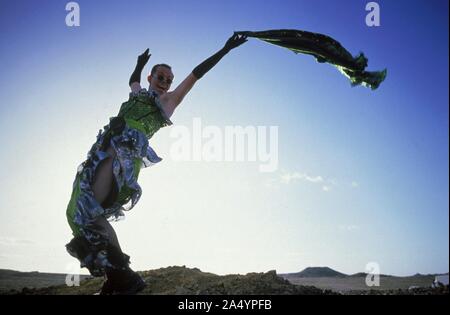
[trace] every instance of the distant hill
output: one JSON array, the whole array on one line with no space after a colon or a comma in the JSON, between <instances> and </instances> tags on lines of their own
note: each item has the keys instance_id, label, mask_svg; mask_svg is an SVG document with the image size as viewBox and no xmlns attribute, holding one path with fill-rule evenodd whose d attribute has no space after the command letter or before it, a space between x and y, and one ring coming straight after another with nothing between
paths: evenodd
<instances>
[{"instance_id":1,"label":"distant hill","mask_svg":"<svg viewBox=\"0 0 450 315\"><path fill-rule=\"evenodd\" d=\"M349 276L345 274L332 269L328 267L309 267L307 268L306 268L302 271L297 273L293 273L287 274L284 276L303 278L311 278L330 277L343 278Z\"/></svg>"},{"instance_id":2,"label":"distant hill","mask_svg":"<svg viewBox=\"0 0 450 315\"><path fill-rule=\"evenodd\" d=\"M298 273L280 274L283 278L296 285L312 286L324 289L328 289L336 292L348 294L367 294L362 292L372 291L383 292L389 294L394 293L389 290L403 290L403 292L393 294L407 294L411 293L416 294L439 294L443 292L436 290L427 290L430 289L435 277L434 275L420 275L401 277L380 274L380 279L379 286L369 286L366 281L367 279L367 273L361 272L350 275L343 274L327 267L310 267ZM423 291L409 292L409 288L418 287ZM443 291L449 292L448 288Z\"/></svg>"},{"instance_id":3,"label":"distant hill","mask_svg":"<svg viewBox=\"0 0 450 315\"><path fill-rule=\"evenodd\" d=\"M25 287L32 288L39 288L57 285L65 284L66 274L51 273L31 272L21 272L12 270L4 269L0 269L0 290L19 290ZM88 278L91 276L81 275L79 280L83 280Z\"/></svg>"}]
</instances>

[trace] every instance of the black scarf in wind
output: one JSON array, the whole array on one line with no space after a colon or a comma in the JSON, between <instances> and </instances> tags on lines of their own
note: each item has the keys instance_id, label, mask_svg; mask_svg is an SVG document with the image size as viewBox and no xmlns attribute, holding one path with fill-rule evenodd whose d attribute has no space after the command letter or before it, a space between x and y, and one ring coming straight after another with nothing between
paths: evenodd
<instances>
[{"instance_id":1,"label":"black scarf in wind","mask_svg":"<svg viewBox=\"0 0 450 315\"><path fill-rule=\"evenodd\" d=\"M298 30L281 29L279 30L271 30L255 32L247 31L235 32L238 34L254 37L272 44L287 48L296 53L302 53L314 56L319 63L329 63L337 67L339 71L350 79L352 86L361 85L369 87L374 91L383 82L387 74L387 70L371 72L365 71L368 61L362 52L354 58L339 42L330 37L322 34Z\"/></svg>"}]
</instances>

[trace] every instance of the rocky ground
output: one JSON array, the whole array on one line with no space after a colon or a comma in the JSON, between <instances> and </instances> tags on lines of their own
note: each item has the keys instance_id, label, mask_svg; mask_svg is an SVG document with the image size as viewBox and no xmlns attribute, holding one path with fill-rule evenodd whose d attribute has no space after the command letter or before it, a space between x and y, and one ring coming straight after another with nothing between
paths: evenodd
<instances>
[{"instance_id":1,"label":"rocky ground","mask_svg":"<svg viewBox=\"0 0 450 315\"><path fill-rule=\"evenodd\" d=\"M270 271L266 273L249 273L245 275L229 275L221 276L210 273L203 272L196 268L191 269L185 267L175 266L154 270L139 272L147 284L147 287L139 294L148 295L210 295L214 294L233 295L322 295L336 294L329 290L324 290L309 286L300 286L291 284L290 282L278 276L275 271ZM91 295L99 291L102 285L103 279L101 278L82 280L79 287L69 287L65 285L53 286L42 288L24 288L21 290L11 290L0 292L4 294L47 295Z\"/></svg>"},{"instance_id":2,"label":"rocky ground","mask_svg":"<svg viewBox=\"0 0 450 315\"><path fill-rule=\"evenodd\" d=\"M449 287L431 288L422 287L411 289L379 290L353 290L336 292L328 289L318 288L314 286L294 284L277 274L275 270L264 273L249 273L245 275L236 274L221 276L215 274L204 272L196 268L187 268L183 266L174 266L148 271L139 272L148 286L139 294L146 295L334 295L338 294L351 295L449 295ZM0 294L5 295L91 295L100 291L104 278L89 278L80 281L80 286L69 287L65 285L52 285L40 288L0 289ZM3 274L3 282L8 279ZM36 273L38 278L44 275Z\"/></svg>"},{"instance_id":3,"label":"rocky ground","mask_svg":"<svg viewBox=\"0 0 450 315\"><path fill-rule=\"evenodd\" d=\"M449 286L442 286L444 287L433 288L429 287L425 288L404 289L392 290L369 290L363 291L359 290L357 291L349 291L344 294L349 295L449 295Z\"/></svg>"}]
</instances>

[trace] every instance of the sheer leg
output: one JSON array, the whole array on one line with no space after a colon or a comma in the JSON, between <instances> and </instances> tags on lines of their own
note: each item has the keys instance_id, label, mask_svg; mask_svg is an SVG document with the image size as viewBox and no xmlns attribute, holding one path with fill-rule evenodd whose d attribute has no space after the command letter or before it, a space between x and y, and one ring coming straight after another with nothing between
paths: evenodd
<instances>
[{"instance_id":1,"label":"sheer leg","mask_svg":"<svg viewBox=\"0 0 450 315\"><path fill-rule=\"evenodd\" d=\"M96 171L92 185L92 190L94 194L95 199L100 203L98 204L103 204L108 198L113 190L115 185L114 181L114 177L112 165L116 154L113 148L110 145L106 151L112 156L102 161L97 167Z\"/></svg>"}]
</instances>

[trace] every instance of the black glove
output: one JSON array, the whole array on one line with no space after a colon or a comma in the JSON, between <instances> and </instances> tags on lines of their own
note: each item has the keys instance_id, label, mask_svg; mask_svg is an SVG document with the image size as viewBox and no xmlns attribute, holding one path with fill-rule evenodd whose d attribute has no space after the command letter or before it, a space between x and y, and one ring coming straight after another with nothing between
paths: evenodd
<instances>
[{"instance_id":1,"label":"black glove","mask_svg":"<svg viewBox=\"0 0 450 315\"><path fill-rule=\"evenodd\" d=\"M137 65L144 67L147 63L151 55L150 53L149 55L149 49L147 48L145 52L142 54L138 56Z\"/></svg>"},{"instance_id":2,"label":"black glove","mask_svg":"<svg viewBox=\"0 0 450 315\"><path fill-rule=\"evenodd\" d=\"M192 72L195 77L199 79L218 63L221 59L224 56L231 50L239 46L247 41L247 36L234 33L227 41L224 47L215 54L209 58L196 67Z\"/></svg>"},{"instance_id":3,"label":"black glove","mask_svg":"<svg viewBox=\"0 0 450 315\"><path fill-rule=\"evenodd\" d=\"M129 83L130 87L133 82L138 82L140 83L141 74L143 69L147 63L151 55L150 53L149 55L149 49L145 49L147 50L142 54L138 56L137 63L135 69L132 74L129 81Z\"/></svg>"},{"instance_id":4,"label":"black glove","mask_svg":"<svg viewBox=\"0 0 450 315\"><path fill-rule=\"evenodd\" d=\"M240 35L235 32L227 41L224 47L224 49L228 50L229 51L239 46L248 41L246 35Z\"/></svg>"}]
</instances>

